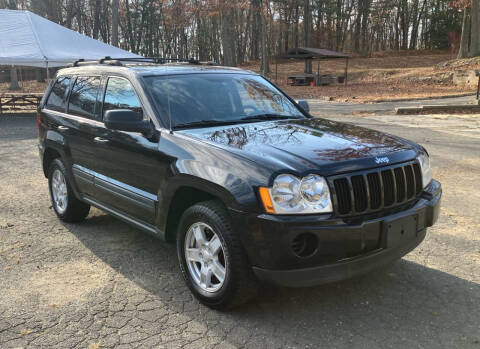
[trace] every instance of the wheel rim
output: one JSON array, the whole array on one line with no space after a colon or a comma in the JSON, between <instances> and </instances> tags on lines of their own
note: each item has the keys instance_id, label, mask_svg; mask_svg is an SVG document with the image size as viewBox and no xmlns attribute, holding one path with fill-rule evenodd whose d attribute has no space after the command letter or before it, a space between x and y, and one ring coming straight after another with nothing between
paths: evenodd
<instances>
[{"instance_id":1,"label":"wheel rim","mask_svg":"<svg viewBox=\"0 0 480 349\"><path fill-rule=\"evenodd\" d=\"M227 268L224 251L220 238L210 226L202 222L191 225L186 234L185 240L184 253L188 271L194 283L203 290L207 292L216 292L224 285Z\"/></svg>"},{"instance_id":2,"label":"wheel rim","mask_svg":"<svg viewBox=\"0 0 480 349\"><path fill-rule=\"evenodd\" d=\"M57 169L53 172L51 184L51 188L53 199L54 204L56 209L58 213L62 214L66 211L67 207L68 199L68 195L67 186L65 178L63 174L60 170Z\"/></svg>"}]
</instances>

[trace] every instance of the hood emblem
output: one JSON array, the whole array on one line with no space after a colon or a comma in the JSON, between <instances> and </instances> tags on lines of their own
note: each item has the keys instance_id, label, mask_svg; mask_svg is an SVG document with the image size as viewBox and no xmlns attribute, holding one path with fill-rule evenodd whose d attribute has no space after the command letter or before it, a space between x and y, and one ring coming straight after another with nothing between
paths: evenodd
<instances>
[{"instance_id":1,"label":"hood emblem","mask_svg":"<svg viewBox=\"0 0 480 349\"><path fill-rule=\"evenodd\" d=\"M385 163L385 164L390 162L389 158L387 157L376 157L375 160L376 163L379 164Z\"/></svg>"}]
</instances>

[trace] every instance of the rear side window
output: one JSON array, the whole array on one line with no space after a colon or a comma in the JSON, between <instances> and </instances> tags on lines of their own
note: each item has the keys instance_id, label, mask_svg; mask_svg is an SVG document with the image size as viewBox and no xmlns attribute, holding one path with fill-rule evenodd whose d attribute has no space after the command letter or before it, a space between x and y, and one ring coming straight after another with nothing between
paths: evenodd
<instances>
[{"instance_id":1,"label":"rear side window","mask_svg":"<svg viewBox=\"0 0 480 349\"><path fill-rule=\"evenodd\" d=\"M96 103L100 82L100 77L78 77L72 89L69 100L68 109L69 113L75 115L82 116L87 118L94 119L96 112Z\"/></svg>"},{"instance_id":2,"label":"rear side window","mask_svg":"<svg viewBox=\"0 0 480 349\"><path fill-rule=\"evenodd\" d=\"M46 104L47 108L58 111L65 111L66 96L70 83L70 77L59 77L56 81L51 91Z\"/></svg>"},{"instance_id":3,"label":"rear side window","mask_svg":"<svg viewBox=\"0 0 480 349\"><path fill-rule=\"evenodd\" d=\"M143 114L140 102L130 82L124 78L114 77L110 77L108 80L107 87L105 93L103 108L103 113L109 110L120 109L128 109Z\"/></svg>"}]
</instances>

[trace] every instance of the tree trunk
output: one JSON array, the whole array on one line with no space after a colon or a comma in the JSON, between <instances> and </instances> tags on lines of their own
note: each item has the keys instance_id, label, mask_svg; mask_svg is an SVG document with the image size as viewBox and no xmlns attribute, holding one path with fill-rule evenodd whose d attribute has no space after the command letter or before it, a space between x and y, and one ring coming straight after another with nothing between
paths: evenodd
<instances>
[{"instance_id":1,"label":"tree trunk","mask_svg":"<svg viewBox=\"0 0 480 349\"><path fill-rule=\"evenodd\" d=\"M42 75L42 68L36 68L35 71L35 78L37 82L43 82L45 81Z\"/></svg>"},{"instance_id":2,"label":"tree trunk","mask_svg":"<svg viewBox=\"0 0 480 349\"><path fill-rule=\"evenodd\" d=\"M368 37L368 28L370 12L371 5L371 1L367 0L364 0L363 3L362 13L361 32L361 43L362 41L361 49L362 55L368 55L369 53L369 43L371 43L371 38Z\"/></svg>"},{"instance_id":3,"label":"tree trunk","mask_svg":"<svg viewBox=\"0 0 480 349\"><path fill-rule=\"evenodd\" d=\"M471 28L470 32L471 34L470 41L470 56L473 57L480 56L480 0L471 0Z\"/></svg>"},{"instance_id":4,"label":"tree trunk","mask_svg":"<svg viewBox=\"0 0 480 349\"><path fill-rule=\"evenodd\" d=\"M92 37L97 40L100 27L100 15L102 2L99 0L95 0L94 5L95 6L94 11L94 19Z\"/></svg>"},{"instance_id":5,"label":"tree trunk","mask_svg":"<svg viewBox=\"0 0 480 349\"><path fill-rule=\"evenodd\" d=\"M111 44L114 46L118 47L118 32L119 12L119 0L112 0L112 23Z\"/></svg>"},{"instance_id":6,"label":"tree trunk","mask_svg":"<svg viewBox=\"0 0 480 349\"><path fill-rule=\"evenodd\" d=\"M236 57L234 27L234 12L233 5L226 2L222 2L223 7L221 15L222 25L222 32L223 58L223 64L227 66L236 66Z\"/></svg>"},{"instance_id":7,"label":"tree trunk","mask_svg":"<svg viewBox=\"0 0 480 349\"><path fill-rule=\"evenodd\" d=\"M311 43L311 34L312 16L312 12L310 6L310 0L304 0L304 43L305 47L310 47ZM312 62L310 59L306 59L305 62L305 67L304 72L307 73L311 74L312 72Z\"/></svg>"},{"instance_id":8,"label":"tree trunk","mask_svg":"<svg viewBox=\"0 0 480 349\"><path fill-rule=\"evenodd\" d=\"M250 59L260 59L260 50L261 30L261 13L260 0L252 0L252 6L253 10L252 19L251 46L250 51Z\"/></svg>"},{"instance_id":9,"label":"tree trunk","mask_svg":"<svg viewBox=\"0 0 480 349\"><path fill-rule=\"evenodd\" d=\"M299 6L297 5L295 9L295 20L294 33L294 37L295 47L296 49L299 45L299 37L298 33L299 19Z\"/></svg>"},{"instance_id":10,"label":"tree trunk","mask_svg":"<svg viewBox=\"0 0 480 349\"><path fill-rule=\"evenodd\" d=\"M360 52L360 46L361 26L361 16L363 12L363 5L364 1L362 0L358 0L357 16L355 20L353 38L353 48L354 52Z\"/></svg>"},{"instance_id":11,"label":"tree trunk","mask_svg":"<svg viewBox=\"0 0 480 349\"><path fill-rule=\"evenodd\" d=\"M69 0L67 1L66 16L66 20L65 25L66 27L71 29L72 27L72 22L74 14L74 4L73 0Z\"/></svg>"},{"instance_id":12,"label":"tree trunk","mask_svg":"<svg viewBox=\"0 0 480 349\"><path fill-rule=\"evenodd\" d=\"M263 0L261 3L261 38L262 60L262 71L264 75L268 74L270 71L269 63L268 50L267 28L263 4Z\"/></svg>"},{"instance_id":13,"label":"tree trunk","mask_svg":"<svg viewBox=\"0 0 480 349\"><path fill-rule=\"evenodd\" d=\"M12 67L10 71L10 85L9 90L20 90L20 87L18 83L18 77L16 68Z\"/></svg>"},{"instance_id":14,"label":"tree trunk","mask_svg":"<svg viewBox=\"0 0 480 349\"><path fill-rule=\"evenodd\" d=\"M290 8L288 14L288 16L286 12L285 15L285 22L286 27L285 32L284 51L284 53L287 53L289 48L289 44L290 28L291 10ZM286 10L287 6L285 6L285 12L288 11Z\"/></svg>"},{"instance_id":15,"label":"tree trunk","mask_svg":"<svg viewBox=\"0 0 480 349\"><path fill-rule=\"evenodd\" d=\"M336 51L340 51L342 49L343 45L343 31L342 33L343 25L343 10L342 12L343 1L341 0L337 0L336 3L336 13L335 28L336 38L335 49Z\"/></svg>"},{"instance_id":16,"label":"tree trunk","mask_svg":"<svg viewBox=\"0 0 480 349\"><path fill-rule=\"evenodd\" d=\"M463 12L462 29L460 45L459 51L457 57L457 59L465 58L468 57L469 47L468 48L470 33L470 19L469 12L467 7L465 7Z\"/></svg>"}]
</instances>

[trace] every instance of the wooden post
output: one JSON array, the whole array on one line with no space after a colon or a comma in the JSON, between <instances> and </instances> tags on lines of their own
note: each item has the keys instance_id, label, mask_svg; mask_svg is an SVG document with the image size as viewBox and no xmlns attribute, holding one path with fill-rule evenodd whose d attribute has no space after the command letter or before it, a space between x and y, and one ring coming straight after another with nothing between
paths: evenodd
<instances>
[{"instance_id":1,"label":"wooden post","mask_svg":"<svg viewBox=\"0 0 480 349\"><path fill-rule=\"evenodd\" d=\"M478 70L477 69L476 74L479 78L478 81L477 92L476 96L478 104L480 105L480 70Z\"/></svg>"},{"instance_id":2,"label":"wooden post","mask_svg":"<svg viewBox=\"0 0 480 349\"><path fill-rule=\"evenodd\" d=\"M344 78L344 82L345 86L347 85L348 71L349 56L348 58L347 56L346 61L345 69Z\"/></svg>"},{"instance_id":3,"label":"wooden post","mask_svg":"<svg viewBox=\"0 0 480 349\"><path fill-rule=\"evenodd\" d=\"M275 82L277 85L278 81L278 57L276 57L275 60Z\"/></svg>"},{"instance_id":4,"label":"wooden post","mask_svg":"<svg viewBox=\"0 0 480 349\"><path fill-rule=\"evenodd\" d=\"M41 68L35 68L35 78L37 82L45 82L44 78L43 77L43 69Z\"/></svg>"},{"instance_id":5,"label":"wooden post","mask_svg":"<svg viewBox=\"0 0 480 349\"><path fill-rule=\"evenodd\" d=\"M19 68L20 81L21 89L23 90L24 88L23 73L21 65Z\"/></svg>"},{"instance_id":6,"label":"wooden post","mask_svg":"<svg viewBox=\"0 0 480 349\"><path fill-rule=\"evenodd\" d=\"M319 86L320 84L320 57L318 58L317 67L317 77L316 86Z\"/></svg>"}]
</instances>

